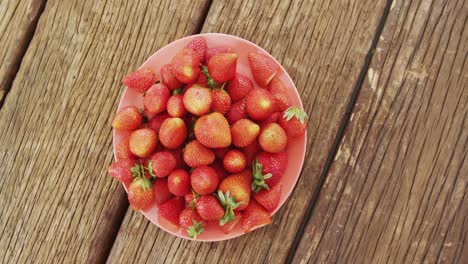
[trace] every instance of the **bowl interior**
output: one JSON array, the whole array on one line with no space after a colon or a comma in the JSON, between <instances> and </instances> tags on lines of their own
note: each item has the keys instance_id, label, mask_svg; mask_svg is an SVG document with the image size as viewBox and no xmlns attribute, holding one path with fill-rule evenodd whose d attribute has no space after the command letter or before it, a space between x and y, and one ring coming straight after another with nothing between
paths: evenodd
<instances>
[{"instance_id":1,"label":"bowl interior","mask_svg":"<svg viewBox=\"0 0 468 264\"><path fill-rule=\"evenodd\" d=\"M271 56L269 53L253 43L241 38L230 35L215 33L200 34L206 39L209 48L218 47L230 47L239 55L238 60L237 71L249 77L257 88L260 88L255 82L251 73L247 57L250 52L256 51L260 51ZM289 160L288 167L282 179L283 186L280 204L273 214L283 205L293 190L300 174L305 154L307 134L288 143L287 150ZM162 66L170 62L173 56L187 44L193 37L199 35L195 35L180 39L169 44L162 48L150 57L141 67L152 67L158 74L158 78ZM229 234L225 234L216 227L212 223L208 223L204 233L197 237L197 241L219 241L234 238L244 234L239 223ZM176 228L163 219L159 219L157 214L158 206L156 204L147 211L142 213L152 222L169 233L186 239L190 239L183 230ZM278 75L288 88L288 92L293 104L303 108L300 97L294 84L287 72L281 66L281 71ZM133 105L143 109L143 104L142 95L130 89L126 89L123 94L119 104L118 110L125 106ZM113 144L114 152L117 145L128 133L120 131L114 130Z\"/></svg>"}]
</instances>

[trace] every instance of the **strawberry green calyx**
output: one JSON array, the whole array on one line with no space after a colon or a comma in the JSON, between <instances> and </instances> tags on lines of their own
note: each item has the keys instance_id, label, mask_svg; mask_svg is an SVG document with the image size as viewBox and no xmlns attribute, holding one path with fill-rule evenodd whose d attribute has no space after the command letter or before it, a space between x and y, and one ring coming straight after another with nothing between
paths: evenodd
<instances>
[{"instance_id":1,"label":"strawberry green calyx","mask_svg":"<svg viewBox=\"0 0 468 264\"><path fill-rule=\"evenodd\" d=\"M189 207L193 209L195 209L195 206L196 202L198 199L200 195L196 193L192 190L193 200L188 204L188 208Z\"/></svg>"},{"instance_id":2,"label":"strawberry green calyx","mask_svg":"<svg viewBox=\"0 0 468 264\"><path fill-rule=\"evenodd\" d=\"M252 191L256 193L260 191L261 189L265 189L269 190L269 186L265 183L265 179L268 179L272 177L272 174L270 173L264 175L263 172L263 165L256 159L252 167L253 173L252 172L253 178L253 180L251 186Z\"/></svg>"},{"instance_id":3,"label":"strawberry green calyx","mask_svg":"<svg viewBox=\"0 0 468 264\"><path fill-rule=\"evenodd\" d=\"M233 221L235 217L234 210L236 208L242 204L241 202L237 203L235 201L235 197L230 195L230 191L227 191L224 195L221 190L218 190L217 197L221 204L225 210L224 216L220 219L220 225L222 226L229 222Z\"/></svg>"},{"instance_id":4,"label":"strawberry green calyx","mask_svg":"<svg viewBox=\"0 0 468 264\"><path fill-rule=\"evenodd\" d=\"M288 121L292 119L294 117L300 121L303 125L308 117L307 113L296 106L292 106L285 110L283 114L283 118L285 118L287 122Z\"/></svg>"},{"instance_id":5,"label":"strawberry green calyx","mask_svg":"<svg viewBox=\"0 0 468 264\"><path fill-rule=\"evenodd\" d=\"M137 177L139 178L135 178L134 181L137 185L141 186L141 187L143 190L152 189L152 186L151 181L150 181L147 179L143 177Z\"/></svg>"},{"instance_id":6,"label":"strawberry green calyx","mask_svg":"<svg viewBox=\"0 0 468 264\"><path fill-rule=\"evenodd\" d=\"M196 239L198 235L202 234L204 232L203 223L202 221L198 222L194 219L192 219L192 221L193 225L187 228L187 230L186 230L190 238Z\"/></svg>"},{"instance_id":7,"label":"strawberry green calyx","mask_svg":"<svg viewBox=\"0 0 468 264\"><path fill-rule=\"evenodd\" d=\"M200 64L200 68L202 73L206 76L208 85L210 89L213 89L217 87L218 85L218 83L212 79L212 78L208 71L208 67L204 65Z\"/></svg>"},{"instance_id":8,"label":"strawberry green calyx","mask_svg":"<svg viewBox=\"0 0 468 264\"><path fill-rule=\"evenodd\" d=\"M181 87L179 88L174 90L172 93L174 95L182 94L183 93L183 89L185 88Z\"/></svg>"},{"instance_id":9,"label":"strawberry green calyx","mask_svg":"<svg viewBox=\"0 0 468 264\"><path fill-rule=\"evenodd\" d=\"M152 177L156 177L154 173L153 174L153 169L152 162L150 159L148 162L148 167L146 168L148 172Z\"/></svg>"}]
</instances>

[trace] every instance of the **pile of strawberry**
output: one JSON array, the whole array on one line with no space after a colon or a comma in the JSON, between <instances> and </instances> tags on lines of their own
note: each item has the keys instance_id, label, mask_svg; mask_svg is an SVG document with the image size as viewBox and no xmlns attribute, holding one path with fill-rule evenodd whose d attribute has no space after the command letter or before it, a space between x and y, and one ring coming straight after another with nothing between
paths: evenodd
<instances>
[{"instance_id":1,"label":"pile of strawberry","mask_svg":"<svg viewBox=\"0 0 468 264\"><path fill-rule=\"evenodd\" d=\"M298 107L292 105L285 85L278 76L279 67L275 61L261 52L249 53L248 59L254 79L261 88L255 88L251 80L236 71L238 56L231 48L207 48L206 40L199 35L174 56L171 62L161 68L159 79L152 68L142 68L123 77L123 82L127 87L143 94L144 109L140 110L134 106L123 107L115 116L112 125L115 129L129 132L116 148L117 161L109 167L108 173L127 186L129 203L136 210L148 210L154 203L158 205L159 219L184 229L190 237L195 238L205 230L207 222L214 222L225 233L229 233L238 222L245 233L271 223L271 213L278 207L282 190L281 178L288 164L288 156L285 151L288 143L306 132L307 114Z\"/></svg>"}]
</instances>

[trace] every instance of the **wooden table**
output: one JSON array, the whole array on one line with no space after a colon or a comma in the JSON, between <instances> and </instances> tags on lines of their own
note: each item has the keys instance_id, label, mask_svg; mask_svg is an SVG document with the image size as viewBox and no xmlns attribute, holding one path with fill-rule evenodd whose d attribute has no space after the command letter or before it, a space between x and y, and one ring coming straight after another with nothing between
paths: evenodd
<instances>
[{"instance_id":1,"label":"wooden table","mask_svg":"<svg viewBox=\"0 0 468 264\"><path fill-rule=\"evenodd\" d=\"M106 0L1 0L0 5L0 218L0 263L145 263L422 263L468 263L468 2L464 0L384 0L232 1ZM222 32L243 37L264 47L282 63L296 83L310 118L307 153L300 179L291 197L275 216L273 224L237 239L216 243L191 242L169 235L129 208L123 188L105 172L113 158L111 124L122 90L121 76L139 66L147 57L166 44L181 37L200 32Z\"/></svg>"}]
</instances>

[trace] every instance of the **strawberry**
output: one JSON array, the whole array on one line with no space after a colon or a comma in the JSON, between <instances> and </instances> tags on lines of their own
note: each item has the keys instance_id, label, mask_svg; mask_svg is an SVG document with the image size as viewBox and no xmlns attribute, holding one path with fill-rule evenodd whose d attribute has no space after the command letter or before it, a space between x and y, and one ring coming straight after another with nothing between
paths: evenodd
<instances>
[{"instance_id":1,"label":"strawberry","mask_svg":"<svg viewBox=\"0 0 468 264\"><path fill-rule=\"evenodd\" d=\"M220 54L213 55L208 62L208 70L210 74L214 81L221 83L232 79L236 72L237 63L238 55L235 53L218 53Z\"/></svg>"},{"instance_id":2,"label":"strawberry","mask_svg":"<svg viewBox=\"0 0 468 264\"><path fill-rule=\"evenodd\" d=\"M254 87L252 81L247 77L246 76L239 73L236 73L232 79L229 82L226 89L229 94L233 102L243 99L250 91L254 89Z\"/></svg>"},{"instance_id":3,"label":"strawberry","mask_svg":"<svg viewBox=\"0 0 468 264\"><path fill-rule=\"evenodd\" d=\"M278 64L271 58L267 55L259 52L249 53L248 58L252 73L256 82L262 87L266 87L275 76L279 68Z\"/></svg>"},{"instance_id":4,"label":"strawberry","mask_svg":"<svg viewBox=\"0 0 468 264\"><path fill-rule=\"evenodd\" d=\"M253 89L246 97L246 112L252 119L260 121L266 119L276 111L276 105L274 97L271 93L264 89Z\"/></svg>"},{"instance_id":5,"label":"strawberry","mask_svg":"<svg viewBox=\"0 0 468 264\"><path fill-rule=\"evenodd\" d=\"M157 178L153 183L153 191L154 201L159 205L173 198L173 194L169 191L168 185L168 181L166 178L162 179Z\"/></svg>"},{"instance_id":6,"label":"strawberry","mask_svg":"<svg viewBox=\"0 0 468 264\"><path fill-rule=\"evenodd\" d=\"M162 151L154 154L151 158L151 165L153 174L157 177L162 178L167 176L174 170L176 166L176 162L177 162L175 157L171 152L167 151Z\"/></svg>"},{"instance_id":7,"label":"strawberry","mask_svg":"<svg viewBox=\"0 0 468 264\"><path fill-rule=\"evenodd\" d=\"M257 141L255 140L253 143L243 148L242 149L246 157L248 166L250 166L252 163L257 154L260 149L260 147Z\"/></svg>"},{"instance_id":8,"label":"strawberry","mask_svg":"<svg viewBox=\"0 0 468 264\"><path fill-rule=\"evenodd\" d=\"M154 130L155 132L159 134L159 131L162 124L166 119L170 117L167 113L162 113L160 114L155 116L149 120L148 124L148 128L150 128Z\"/></svg>"},{"instance_id":9,"label":"strawberry","mask_svg":"<svg viewBox=\"0 0 468 264\"><path fill-rule=\"evenodd\" d=\"M233 50L231 48L227 47L221 47L219 48L211 48L207 49L205 56L205 61L207 61L207 62L215 55L222 53L233 53Z\"/></svg>"},{"instance_id":10,"label":"strawberry","mask_svg":"<svg viewBox=\"0 0 468 264\"><path fill-rule=\"evenodd\" d=\"M195 85L186 90L183 96L183 103L187 111L195 115L199 116L208 113L211 107L212 103L212 95L210 89L196 85Z\"/></svg>"},{"instance_id":11,"label":"strawberry","mask_svg":"<svg viewBox=\"0 0 468 264\"><path fill-rule=\"evenodd\" d=\"M155 71L149 68L143 68L138 70L137 70L128 74L124 76L122 80L123 84L127 86L129 88L135 90L140 93L144 93L145 92L157 81L157 77Z\"/></svg>"},{"instance_id":12,"label":"strawberry","mask_svg":"<svg viewBox=\"0 0 468 264\"><path fill-rule=\"evenodd\" d=\"M130 136L128 135L121 140L116 147L116 154L117 160L127 159L132 158L134 158L134 155L131 153L129 145L129 140Z\"/></svg>"},{"instance_id":13,"label":"strawberry","mask_svg":"<svg viewBox=\"0 0 468 264\"><path fill-rule=\"evenodd\" d=\"M224 169L222 162L217 160L212 164L211 165L211 166L215 171L218 177L220 183L223 179L227 177L227 173Z\"/></svg>"},{"instance_id":14,"label":"strawberry","mask_svg":"<svg viewBox=\"0 0 468 264\"><path fill-rule=\"evenodd\" d=\"M269 174L272 176L264 181L270 187L274 187L281 179L287 167L288 161L288 156L286 152L272 153L264 152L260 152L257 157L257 163L261 165L261 167L257 167L257 173L255 170L255 166L253 166L254 172L254 178L260 178L262 176Z\"/></svg>"},{"instance_id":15,"label":"strawberry","mask_svg":"<svg viewBox=\"0 0 468 264\"><path fill-rule=\"evenodd\" d=\"M278 77L274 77L271 81L268 86L269 87L269 91L274 97L276 102L277 108L279 111L283 111L290 107L292 104L291 100L287 91L287 89L285 85Z\"/></svg>"},{"instance_id":16,"label":"strawberry","mask_svg":"<svg viewBox=\"0 0 468 264\"><path fill-rule=\"evenodd\" d=\"M154 114L158 114L165 111L166 109L167 102L170 96L170 94L169 90L165 85L161 83L157 83L149 88L147 92L145 93L143 101L144 101L144 106L146 113L150 114L150 115Z\"/></svg>"},{"instance_id":17,"label":"strawberry","mask_svg":"<svg viewBox=\"0 0 468 264\"><path fill-rule=\"evenodd\" d=\"M231 145L231 136L229 124L225 117L219 113L215 112L199 117L196 122L194 129L195 135L198 141L205 146L211 148L223 148L227 147Z\"/></svg>"},{"instance_id":18,"label":"strawberry","mask_svg":"<svg viewBox=\"0 0 468 264\"><path fill-rule=\"evenodd\" d=\"M143 128L136 130L130 134L129 143L130 151L135 155L142 158L147 157L154 151L156 147L158 142L157 133L153 130L149 128Z\"/></svg>"},{"instance_id":19,"label":"strawberry","mask_svg":"<svg viewBox=\"0 0 468 264\"><path fill-rule=\"evenodd\" d=\"M246 234L256 229L261 227L273 223L270 215L259 203L254 200L251 200L248 207L243 211L241 222L242 228Z\"/></svg>"},{"instance_id":20,"label":"strawberry","mask_svg":"<svg viewBox=\"0 0 468 264\"><path fill-rule=\"evenodd\" d=\"M193 170L191 177L191 186L195 192L201 195L207 195L213 193L217 187L219 182L219 178L215 171L212 167L206 166L202 166Z\"/></svg>"},{"instance_id":21,"label":"strawberry","mask_svg":"<svg viewBox=\"0 0 468 264\"><path fill-rule=\"evenodd\" d=\"M204 232L204 225L203 220L198 214L198 213L191 208L185 208L181 213L179 217L179 224L187 233L191 238L196 239L198 235L199 235Z\"/></svg>"},{"instance_id":22,"label":"strawberry","mask_svg":"<svg viewBox=\"0 0 468 264\"><path fill-rule=\"evenodd\" d=\"M112 177L125 184L126 186L132 182L133 178L133 174L131 170L135 165L135 160L131 159L123 159L121 160L116 162L110 165L108 169L108 172Z\"/></svg>"},{"instance_id":23,"label":"strawberry","mask_svg":"<svg viewBox=\"0 0 468 264\"><path fill-rule=\"evenodd\" d=\"M222 160L223 159L225 155L230 149L231 148L227 147L225 148L220 148L212 149L212 150L215 154L216 157Z\"/></svg>"},{"instance_id":24,"label":"strawberry","mask_svg":"<svg viewBox=\"0 0 468 264\"><path fill-rule=\"evenodd\" d=\"M212 150L209 149L204 146L199 142L197 140L193 140L186 145L184 150L183 153L183 158L186 164L193 168L196 168L202 166L211 164L215 159L215 156Z\"/></svg>"},{"instance_id":25,"label":"strawberry","mask_svg":"<svg viewBox=\"0 0 468 264\"><path fill-rule=\"evenodd\" d=\"M167 118L162 124L159 133L159 137L161 144L165 147L170 149L174 149L180 146L185 140L187 136L187 128L184 121L181 118L173 117L171 118Z\"/></svg>"},{"instance_id":26,"label":"strawberry","mask_svg":"<svg viewBox=\"0 0 468 264\"><path fill-rule=\"evenodd\" d=\"M181 148L177 148L175 149L169 150L175 158L176 160L176 168L183 168L185 165L183 159L183 153Z\"/></svg>"},{"instance_id":27,"label":"strawberry","mask_svg":"<svg viewBox=\"0 0 468 264\"><path fill-rule=\"evenodd\" d=\"M269 212L273 212L278 206L280 201L282 189L282 183L280 182L275 186L271 188L268 190L264 189L259 191L258 193L254 194L254 199L259 203Z\"/></svg>"},{"instance_id":28,"label":"strawberry","mask_svg":"<svg viewBox=\"0 0 468 264\"><path fill-rule=\"evenodd\" d=\"M186 46L186 48L190 48L196 53L199 58L199 61L202 62L204 61L206 52L207 50L207 44L205 38L201 36L195 36Z\"/></svg>"},{"instance_id":29,"label":"strawberry","mask_svg":"<svg viewBox=\"0 0 468 264\"><path fill-rule=\"evenodd\" d=\"M235 211L234 214L234 218L232 221L228 222L223 225L222 226L219 222L218 225L219 229L220 228L223 233L228 234L232 231L232 229L238 224L242 217L242 213L237 211Z\"/></svg>"},{"instance_id":30,"label":"strawberry","mask_svg":"<svg viewBox=\"0 0 468 264\"><path fill-rule=\"evenodd\" d=\"M271 153L275 153L282 152L285 148L287 144L287 137L286 133L281 126L276 123L269 123L263 127L260 133L259 138L259 144L263 150Z\"/></svg>"},{"instance_id":31,"label":"strawberry","mask_svg":"<svg viewBox=\"0 0 468 264\"><path fill-rule=\"evenodd\" d=\"M186 206L189 207L193 209L195 209L195 204L197 200L200 196L196 193L192 191L192 192L184 196L185 202L186 202Z\"/></svg>"},{"instance_id":32,"label":"strawberry","mask_svg":"<svg viewBox=\"0 0 468 264\"><path fill-rule=\"evenodd\" d=\"M212 111L221 113L223 115L227 113L231 106L231 99L228 93L223 89L214 89L212 92L212 97L213 99L211 109Z\"/></svg>"},{"instance_id":33,"label":"strawberry","mask_svg":"<svg viewBox=\"0 0 468 264\"><path fill-rule=\"evenodd\" d=\"M143 177L136 177L133 181L129 186L128 191L128 199L130 204L134 210L144 210L148 209L151 205L153 201L153 193L152 186L151 182L147 179Z\"/></svg>"},{"instance_id":34,"label":"strawberry","mask_svg":"<svg viewBox=\"0 0 468 264\"><path fill-rule=\"evenodd\" d=\"M242 204L236 208L236 211L240 211L247 207L249 203L251 194L251 189L252 173L248 170L243 170L245 171L235 174L231 175L225 178L219 185L218 189L224 193L228 192L234 197L236 202Z\"/></svg>"},{"instance_id":35,"label":"strawberry","mask_svg":"<svg viewBox=\"0 0 468 264\"><path fill-rule=\"evenodd\" d=\"M246 107L245 100L243 99L239 101L238 101L233 104L232 104L230 108L226 114L226 117L230 124L232 124L239 120L247 117L246 114Z\"/></svg>"},{"instance_id":36,"label":"strawberry","mask_svg":"<svg viewBox=\"0 0 468 264\"><path fill-rule=\"evenodd\" d=\"M191 48L185 48L178 52L173 58L171 62L172 70L174 75L180 82L188 84L194 82L198 78L200 71L199 67L200 61L198 54L194 52Z\"/></svg>"},{"instance_id":37,"label":"strawberry","mask_svg":"<svg viewBox=\"0 0 468 264\"><path fill-rule=\"evenodd\" d=\"M142 116L139 111L135 106L127 106L125 107L124 107L116 114L112 123L112 127L116 129L122 130L126 130L131 131L137 129L140 125L142 121Z\"/></svg>"},{"instance_id":38,"label":"strawberry","mask_svg":"<svg viewBox=\"0 0 468 264\"><path fill-rule=\"evenodd\" d=\"M209 221L218 220L222 218L224 214L224 209L215 197L210 195L205 195L207 196L200 196L196 201L195 205L197 212L203 220Z\"/></svg>"},{"instance_id":39,"label":"strawberry","mask_svg":"<svg viewBox=\"0 0 468 264\"><path fill-rule=\"evenodd\" d=\"M182 83L177 79L173 73L173 69L171 65L172 64L167 64L161 67L161 75L162 83L166 85L171 91L175 90L181 87L182 85Z\"/></svg>"},{"instance_id":40,"label":"strawberry","mask_svg":"<svg viewBox=\"0 0 468 264\"><path fill-rule=\"evenodd\" d=\"M224 156L223 161L223 165L227 172L233 173L237 173L240 172L246 168L247 162L245 155L241 151L237 150L233 149L235 150L231 150Z\"/></svg>"},{"instance_id":41,"label":"strawberry","mask_svg":"<svg viewBox=\"0 0 468 264\"><path fill-rule=\"evenodd\" d=\"M169 191L173 194L177 196L185 196L185 195L190 193L190 176L188 172L182 169L176 169L169 174L168 181L168 185Z\"/></svg>"},{"instance_id":42,"label":"strawberry","mask_svg":"<svg viewBox=\"0 0 468 264\"><path fill-rule=\"evenodd\" d=\"M248 119L240 119L233 124L231 128L232 142L234 146L239 147L245 147L253 143L257 138L260 132L260 126Z\"/></svg>"},{"instance_id":43,"label":"strawberry","mask_svg":"<svg viewBox=\"0 0 468 264\"><path fill-rule=\"evenodd\" d=\"M235 215L234 210L238 208L243 203L241 202L237 202L235 201L235 197L231 196L229 189L225 194L220 190L218 190L216 197L217 195L217 197L224 209L224 214L222 218L220 220L218 224L222 226L229 222L230 222L234 221L235 217Z\"/></svg>"},{"instance_id":44,"label":"strawberry","mask_svg":"<svg viewBox=\"0 0 468 264\"><path fill-rule=\"evenodd\" d=\"M186 113L187 112L184 106L183 101L183 95L181 94L175 94L177 95L172 95L167 102L167 112L170 116L175 117L183 117Z\"/></svg>"},{"instance_id":45,"label":"strawberry","mask_svg":"<svg viewBox=\"0 0 468 264\"><path fill-rule=\"evenodd\" d=\"M160 206L158 210L159 219L164 219L173 225L177 227L179 227L179 217L184 208L184 199L181 197L175 197L160 205Z\"/></svg>"},{"instance_id":46,"label":"strawberry","mask_svg":"<svg viewBox=\"0 0 468 264\"><path fill-rule=\"evenodd\" d=\"M199 76L197 80L194 84L195 85L203 86L204 87L208 87L208 80L206 75L205 74L199 74ZM203 69L202 72L203 73Z\"/></svg>"},{"instance_id":47,"label":"strawberry","mask_svg":"<svg viewBox=\"0 0 468 264\"><path fill-rule=\"evenodd\" d=\"M285 110L283 116L279 120L279 124L285 131L287 135L291 138L299 137L305 134L307 127L307 121L308 117L306 113L298 107L291 107Z\"/></svg>"},{"instance_id":48,"label":"strawberry","mask_svg":"<svg viewBox=\"0 0 468 264\"><path fill-rule=\"evenodd\" d=\"M271 123L277 123L281 115L281 112L274 112L273 114L268 117L265 120L264 119L260 125L260 128L263 128L266 124Z\"/></svg>"}]
</instances>

